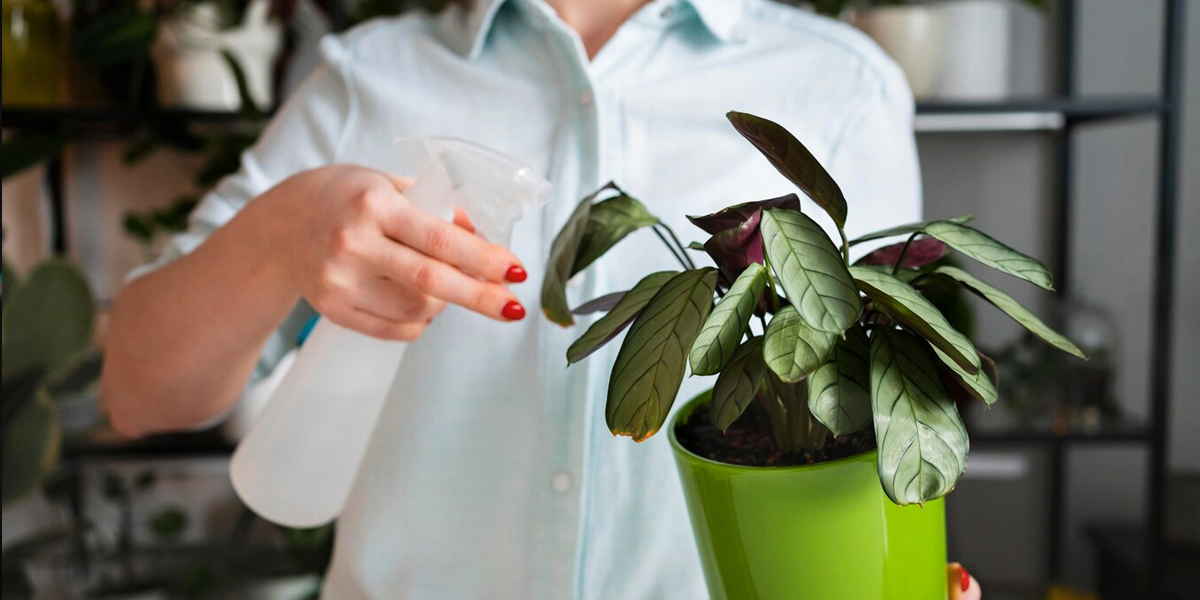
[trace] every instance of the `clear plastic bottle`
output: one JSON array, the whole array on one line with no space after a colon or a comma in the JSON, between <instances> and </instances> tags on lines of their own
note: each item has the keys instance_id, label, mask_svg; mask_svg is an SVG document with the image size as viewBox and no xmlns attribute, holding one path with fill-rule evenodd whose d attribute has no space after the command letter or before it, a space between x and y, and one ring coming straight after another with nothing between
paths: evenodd
<instances>
[{"instance_id":1,"label":"clear plastic bottle","mask_svg":"<svg viewBox=\"0 0 1200 600\"><path fill-rule=\"evenodd\" d=\"M231 458L231 479L239 497L259 515L272 522L291 527L313 527L332 521L342 511L407 345L402 342L377 340L322 319L302 348L289 372ZM404 194L423 209L448 220L457 206L465 210L479 234L494 243L508 245L512 227L528 207L539 207L548 199L550 184L530 169L493 150L457 139L414 139L395 142L402 164L417 167L415 181Z\"/></svg>"}]
</instances>

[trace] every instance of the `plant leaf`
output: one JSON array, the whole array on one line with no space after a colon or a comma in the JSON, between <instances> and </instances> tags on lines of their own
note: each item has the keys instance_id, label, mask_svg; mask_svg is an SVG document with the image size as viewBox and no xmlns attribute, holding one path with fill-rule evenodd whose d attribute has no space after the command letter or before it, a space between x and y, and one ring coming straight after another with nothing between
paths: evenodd
<instances>
[{"instance_id":1,"label":"plant leaf","mask_svg":"<svg viewBox=\"0 0 1200 600\"><path fill-rule=\"evenodd\" d=\"M18 287L12 290L3 314L3 377L34 367L40 367L48 378L53 378L59 369L68 365L91 344L95 315L95 305L89 284L77 266L64 259L53 258L40 263Z\"/></svg>"},{"instance_id":2,"label":"plant leaf","mask_svg":"<svg viewBox=\"0 0 1200 600\"><path fill-rule=\"evenodd\" d=\"M627 435L640 442L657 432L665 421L683 378L687 360L687 354L711 309L717 277L716 269L705 268L681 272L664 284L635 320L618 353L610 379L606 409L606 423L614 435Z\"/></svg>"},{"instance_id":3,"label":"plant leaf","mask_svg":"<svg viewBox=\"0 0 1200 600\"><path fill-rule=\"evenodd\" d=\"M749 339L737 348L727 367L721 371L714 386L710 411L710 418L714 426L724 431L740 417L758 393L766 373L766 366L763 359L762 344L762 337L757 336Z\"/></svg>"},{"instance_id":4,"label":"plant leaf","mask_svg":"<svg viewBox=\"0 0 1200 600\"><path fill-rule=\"evenodd\" d=\"M940 349L969 374L978 373L980 365L978 354L970 340L953 328L937 308L914 288L898 278L878 270L866 267L852 267L851 271L860 289L884 309L887 315L921 336Z\"/></svg>"},{"instance_id":5,"label":"plant leaf","mask_svg":"<svg viewBox=\"0 0 1200 600\"><path fill-rule=\"evenodd\" d=\"M936 238L969 257L1000 271L1030 282L1048 290L1053 290L1053 279L1047 267L1038 260L1017 251L974 228L956 223L943 221L928 224L924 229L927 234Z\"/></svg>"},{"instance_id":6,"label":"plant leaf","mask_svg":"<svg viewBox=\"0 0 1200 600\"><path fill-rule=\"evenodd\" d=\"M966 392L990 406L998 399L998 393L994 383L990 378L987 370L983 368L983 359L981 355L981 368L973 374L967 372L951 358L935 346L931 346L936 356L950 371L950 375Z\"/></svg>"},{"instance_id":7,"label":"plant leaf","mask_svg":"<svg viewBox=\"0 0 1200 600\"><path fill-rule=\"evenodd\" d=\"M572 310L572 314L577 316L591 314L597 312L607 312L617 305L620 300L628 291L619 291L610 293L593 299L584 303Z\"/></svg>"},{"instance_id":8,"label":"plant leaf","mask_svg":"<svg viewBox=\"0 0 1200 600\"><path fill-rule=\"evenodd\" d=\"M912 241L904 255L903 263L900 269L916 269L941 259L947 252L947 246L939 240L931 238L921 238ZM880 248L868 254L854 263L858 265L882 265L890 267L894 267L904 249L906 242L902 242Z\"/></svg>"},{"instance_id":9,"label":"plant leaf","mask_svg":"<svg viewBox=\"0 0 1200 600\"><path fill-rule=\"evenodd\" d=\"M1002 290L988 284L959 268L951 266L939 266L934 272L951 278L992 304L1034 334L1049 344L1065 352L1086 360L1086 355L1070 340L1052 329L1031 312Z\"/></svg>"},{"instance_id":10,"label":"plant leaf","mask_svg":"<svg viewBox=\"0 0 1200 600\"><path fill-rule=\"evenodd\" d=\"M623 193L595 204L591 208L585 232L571 270L572 276L582 271L628 235L641 228L658 224L660 220L649 212L641 202Z\"/></svg>"},{"instance_id":11,"label":"plant leaf","mask_svg":"<svg viewBox=\"0 0 1200 600\"><path fill-rule=\"evenodd\" d=\"M819 225L806 215L792 211L768 210L763 213L761 225L765 252L782 288L791 304L797 307L800 315L808 325L822 331L840 334L857 320L861 311L859 294L839 252Z\"/></svg>"},{"instance_id":12,"label":"plant leaf","mask_svg":"<svg viewBox=\"0 0 1200 600\"><path fill-rule=\"evenodd\" d=\"M551 246L541 293L541 303L543 312L549 320L565 327L575 324L567 301L566 284L572 275L575 262L584 236L586 232L593 200L599 194L616 186L610 183L581 200L556 237Z\"/></svg>"},{"instance_id":13,"label":"plant leaf","mask_svg":"<svg viewBox=\"0 0 1200 600\"><path fill-rule=\"evenodd\" d=\"M592 324L585 333L570 346L567 352L568 365L579 362L610 341L631 324L664 284L679 272L667 272L652 273L639 281L628 293L624 293L620 300L612 310Z\"/></svg>"},{"instance_id":14,"label":"plant leaf","mask_svg":"<svg viewBox=\"0 0 1200 600\"><path fill-rule=\"evenodd\" d=\"M3 159L0 169L0 179L6 179L36 165L62 154L70 139L62 135L20 133L11 136L4 140L0 149Z\"/></svg>"},{"instance_id":15,"label":"plant leaf","mask_svg":"<svg viewBox=\"0 0 1200 600\"><path fill-rule=\"evenodd\" d=\"M766 209L778 208L782 209L801 210L800 200L796 194L790 194L783 196L765 200L742 203L727 207L717 212L701 216L687 216L690 222L710 234L715 235L723 231L737 227L747 221L752 215Z\"/></svg>"},{"instance_id":16,"label":"plant leaf","mask_svg":"<svg viewBox=\"0 0 1200 600\"><path fill-rule=\"evenodd\" d=\"M251 94L246 74L236 56L229 49L221 49L222 57L234 78L240 104L240 116L249 121L261 121L265 116L263 110L258 106Z\"/></svg>"},{"instance_id":17,"label":"plant leaf","mask_svg":"<svg viewBox=\"0 0 1200 600\"><path fill-rule=\"evenodd\" d=\"M704 248L720 270L722 284L728 286L751 264L763 262L763 247L760 226L762 211L755 211L744 221L736 226L716 233L704 244Z\"/></svg>"},{"instance_id":18,"label":"plant leaf","mask_svg":"<svg viewBox=\"0 0 1200 600\"><path fill-rule=\"evenodd\" d=\"M55 405L44 389L38 389L33 401L25 403L12 417L3 421L2 455L3 459L2 478L0 485L0 497L5 504L25 496L34 490L57 462L61 445L61 431Z\"/></svg>"},{"instance_id":19,"label":"plant leaf","mask_svg":"<svg viewBox=\"0 0 1200 600\"><path fill-rule=\"evenodd\" d=\"M732 125L765 156L778 171L803 191L819 206L827 212L839 228L844 228L847 216L847 205L842 192L835 181L820 163L800 141L783 127L769 120L745 113L731 111L726 115Z\"/></svg>"},{"instance_id":20,"label":"plant leaf","mask_svg":"<svg viewBox=\"0 0 1200 600\"><path fill-rule=\"evenodd\" d=\"M758 264L751 264L737 278L728 292L717 304L706 321L691 350L690 363L693 375L710 375L718 373L729 362L748 328L749 321L765 289L767 274L765 267Z\"/></svg>"},{"instance_id":21,"label":"plant leaf","mask_svg":"<svg viewBox=\"0 0 1200 600\"><path fill-rule=\"evenodd\" d=\"M845 338L837 341L830 359L809 376L809 407L814 417L831 430L836 437L854 432L864 427L871 421L870 372L869 358L870 352L870 342L864 329L859 324L848 329Z\"/></svg>"},{"instance_id":22,"label":"plant leaf","mask_svg":"<svg viewBox=\"0 0 1200 600\"><path fill-rule=\"evenodd\" d=\"M20 285L20 279L16 271L5 257L2 262L2 274L0 274L0 286L3 286L0 290L0 307L6 307L11 296Z\"/></svg>"},{"instance_id":23,"label":"plant leaf","mask_svg":"<svg viewBox=\"0 0 1200 600\"><path fill-rule=\"evenodd\" d=\"M875 333L871 348L871 395L878 448L878 468L882 487L892 501L899 505L922 503L942 496L951 491L965 470L969 444L966 430L954 404L940 380L935 366L924 345L914 336L895 330L880 330Z\"/></svg>"},{"instance_id":24,"label":"plant leaf","mask_svg":"<svg viewBox=\"0 0 1200 600\"><path fill-rule=\"evenodd\" d=\"M925 221L906 224L869 233L854 239L849 242L850 246L860 243L890 237L904 235L909 235L924 230L925 227L934 222L944 221L961 224L968 223L975 218L970 215L966 215L946 219Z\"/></svg>"},{"instance_id":25,"label":"plant leaf","mask_svg":"<svg viewBox=\"0 0 1200 600\"><path fill-rule=\"evenodd\" d=\"M789 306L781 309L768 324L764 337L764 359L769 368L784 382L795 383L812 373L828 360L832 353L838 334L821 331L813 328L803 319L794 306Z\"/></svg>"}]
</instances>

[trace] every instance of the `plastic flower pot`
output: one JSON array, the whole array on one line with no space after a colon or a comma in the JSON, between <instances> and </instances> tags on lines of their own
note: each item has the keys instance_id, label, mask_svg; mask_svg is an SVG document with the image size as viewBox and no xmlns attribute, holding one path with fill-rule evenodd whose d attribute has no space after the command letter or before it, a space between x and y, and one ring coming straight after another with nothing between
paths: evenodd
<instances>
[{"instance_id":1,"label":"plastic flower pot","mask_svg":"<svg viewBox=\"0 0 1200 600\"><path fill-rule=\"evenodd\" d=\"M669 437L677 462L711 600L834 600L944 600L946 596L946 551L944 506L941 500L903 507L893 504L879 484L875 450L835 461L794 467L754 467L725 464L702 458L680 445L674 428L708 404L710 394L705 392L677 411L668 428Z\"/></svg>"}]
</instances>

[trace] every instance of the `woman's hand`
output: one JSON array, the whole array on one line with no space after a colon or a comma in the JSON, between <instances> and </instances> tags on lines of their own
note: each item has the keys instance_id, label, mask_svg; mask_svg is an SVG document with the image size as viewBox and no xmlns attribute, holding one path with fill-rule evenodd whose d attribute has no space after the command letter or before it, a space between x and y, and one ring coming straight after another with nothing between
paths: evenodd
<instances>
[{"instance_id":1,"label":"woman's hand","mask_svg":"<svg viewBox=\"0 0 1200 600\"><path fill-rule=\"evenodd\" d=\"M974 578L970 576L966 568L959 563L950 563L947 565L948 587L948 598L951 600L981 600L981 590L979 584Z\"/></svg>"},{"instance_id":2,"label":"woman's hand","mask_svg":"<svg viewBox=\"0 0 1200 600\"><path fill-rule=\"evenodd\" d=\"M299 173L276 186L247 207L267 234L287 282L320 313L338 324L378 338L413 341L449 302L498 320L507 321L522 319L526 312L503 282L520 283L527 276L519 260L508 250L479 238L460 212L452 224L421 210L402 194L410 181L368 168L347 165L333 165Z\"/></svg>"}]
</instances>

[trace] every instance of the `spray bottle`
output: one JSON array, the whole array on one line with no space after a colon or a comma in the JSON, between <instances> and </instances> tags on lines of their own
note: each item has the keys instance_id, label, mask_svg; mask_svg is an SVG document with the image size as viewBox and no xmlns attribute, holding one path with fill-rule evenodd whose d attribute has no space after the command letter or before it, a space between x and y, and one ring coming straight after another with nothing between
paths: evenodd
<instances>
[{"instance_id":1,"label":"spray bottle","mask_svg":"<svg viewBox=\"0 0 1200 600\"><path fill-rule=\"evenodd\" d=\"M313 527L332 521L342 510L405 351L407 343L375 339L322 319L303 346L287 375L232 457L231 478L238 496L259 515L275 523L292 527ZM403 193L420 208L445 219L452 219L454 206L462 208L484 238L496 244L509 245L512 227L528 207L538 207L548 200L550 184L532 170L493 150L457 139L398 139L395 145L403 165L417 168L413 184Z\"/></svg>"}]
</instances>

